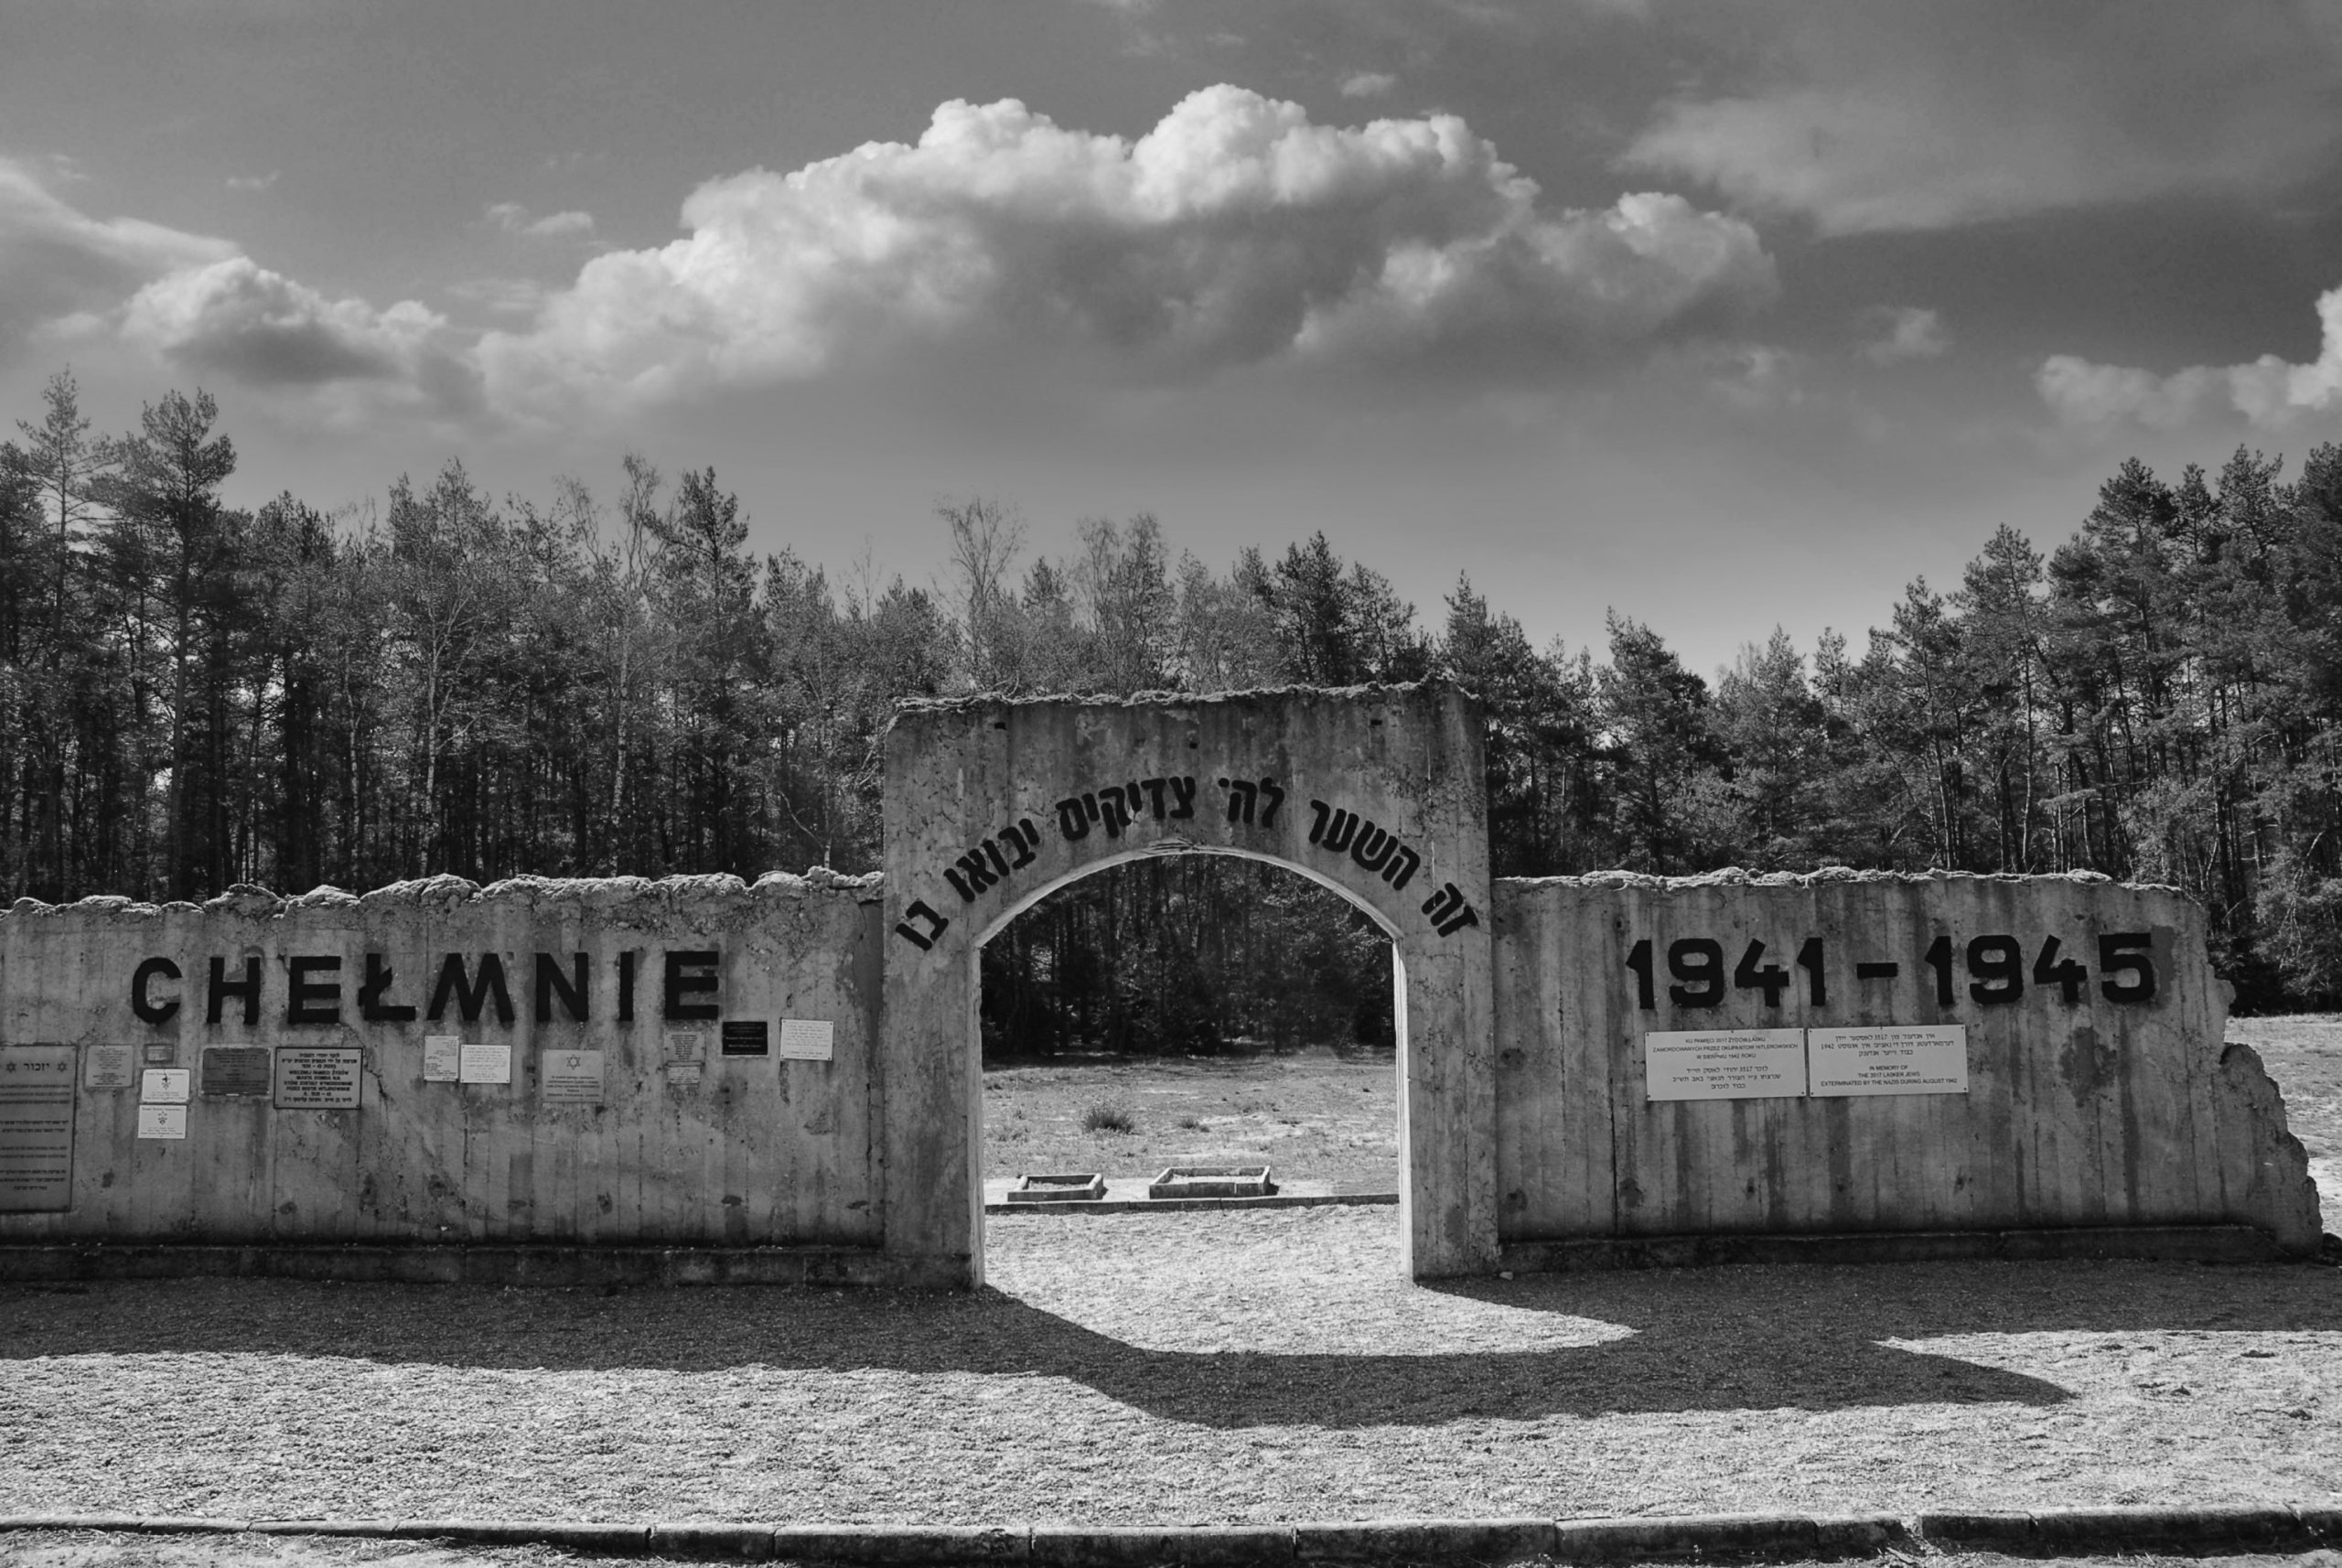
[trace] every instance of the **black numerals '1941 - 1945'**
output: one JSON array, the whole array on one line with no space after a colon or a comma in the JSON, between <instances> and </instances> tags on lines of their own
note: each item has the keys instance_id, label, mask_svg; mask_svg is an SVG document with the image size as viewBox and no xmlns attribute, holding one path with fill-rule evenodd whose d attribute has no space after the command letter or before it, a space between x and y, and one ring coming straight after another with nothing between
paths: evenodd
<instances>
[{"instance_id":1,"label":"black numerals '1941 - 1945'","mask_svg":"<svg viewBox=\"0 0 2342 1568\"><path fill-rule=\"evenodd\" d=\"M1932 972L1936 1003L1949 1008L1958 1000L1955 972L1964 966L1969 998L1981 1004L2013 1004L2023 996L2028 979L2036 987L2055 991L2066 1006L2081 1004L2090 971L2053 935L2044 939L2028 969L2017 937L1993 933L1974 938L1962 948L1949 935L1937 936L1922 960ZM1760 991L1766 1008L1779 1008L1798 979L1778 962L1767 961L1766 943L1752 940L1728 972L1722 944L1710 937L1674 940L1666 950L1669 1002L1678 1008L1719 1007L1733 990ZM2145 1003L2157 993L2149 932L2106 933L2098 939L2099 991L2112 1003ZM1818 1008L1830 1003L1823 939L1810 936L1798 950L1791 965L1802 972L1806 1004ZM1636 977L1639 1009L1656 1010L1659 984L1653 943L1647 937L1634 943L1625 965ZM1900 973L1899 963L1869 960L1854 965L1857 981L1892 980Z\"/></svg>"}]
</instances>

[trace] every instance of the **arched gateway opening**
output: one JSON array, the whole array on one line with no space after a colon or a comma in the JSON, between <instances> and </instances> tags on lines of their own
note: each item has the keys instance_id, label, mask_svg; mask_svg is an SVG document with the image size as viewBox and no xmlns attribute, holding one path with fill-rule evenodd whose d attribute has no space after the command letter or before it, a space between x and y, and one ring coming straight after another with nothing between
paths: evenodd
<instances>
[{"instance_id":1,"label":"arched gateway opening","mask_svg":"<svg viewBox=\"0 0 2342 1568\"><path fill-rule=\"evenodd\" d=\"M1383 916L1321 876L1305 876L1276 858L1243 852L1149 847L1083 869L1022 900L980 936L982 1088L978 1133L988 1220L1023 1172L1098 1172L1110 1182L1109 1197L1130 1200L1139 1184L1169 1166L1269 1164L1284 1194L1395 1193L1397 1183L1396 1060L1406 1021L1405 978Z\"/></svg>"},{"instance_id":2,"label":"arched gateway opening","mask_svg":"<svg viewBox=\"0 0 2342 1568\"><path fill-rule=\"evenodd\" d=\"M1227 854L1279 863L1343 894L1390 935L1398 974L1402 1243L1403 1264L1417 1278L1488 1271L1496 1261L1492 997L1481 724L1466 695L1443 683L1402 687L1144 697L1124 701L964 699L908 708L886 737L885 801L887 950L880 1067L886 1112L883 1198L888 1250L963 1267L970 1283L982 1283L980 954L983 943L1050 892L1119 862L1160 854Z\"/></svg>"}]
</instances>

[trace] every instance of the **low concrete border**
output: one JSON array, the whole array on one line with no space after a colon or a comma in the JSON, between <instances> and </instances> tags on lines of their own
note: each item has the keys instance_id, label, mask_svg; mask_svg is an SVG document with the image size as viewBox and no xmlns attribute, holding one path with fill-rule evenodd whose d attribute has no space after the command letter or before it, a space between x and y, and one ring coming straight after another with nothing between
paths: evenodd
<instances>
[{"instance_id":1,"label":"low concrete border","mask_svg":"<svg viewBox=\"0 0 2342 1568\"><path fill-rule=\"evenodd\" d=\"M486 1545L544 1544L625 1556L833 1563L884 1568L946 1568L994 1563L1045 1568L1304 1568L1403 1563L1499 1564L1541 1559L1569 1563L1775 1563L1867 1558L1916 1547L2042 1557L2147 1552L2184 1555L2306 1551L2342 1545L2342 1507L2217 1507L2199 1508L2089 1508L2007 1512L1931 1511L1908 1520L1887 1515L1728 1515L1589 1519L1391 1520L1265 1526L1078 1527L837 1526L681 1521L643 1524L469 1520L243 1520L95 1515L0 1515L0 1534L38 1530L298 1535L445 1541Z\"/></svg>"},{"instance_id":2,"label":"low concrete border","mask_svg":"<svg viewBox=\"0 0 2342 1568\"><path fill-rule=\"evenodd\" d=\"M1191 1212L1239 1208L1300 1208L1336 1206L1397 1206L1400 1196L1394 1192L1362 1194L1277 1194L1254 1197L1040 1201L1011 1204L986 1202L983 1211L988 1214L1072 1213L1110 1214Z\"/></svg>"},{"instance_id":3,"label":"low concrete border","mask_svg":"<svg viewBox=\"0 0 2342 1568\"><path fill-rule=\"evenodd\" d=\"M231 1276L379 1283L465 1283L532 1286L620 1285L663 1286L757 1284L951 1289L962 1281L966 1259L929 1259L886 1253L875 1248L756 1248L476 1244L467 1245L263 1243L216 1245L143 1243L0 1244L0 1282L14 1283Z\"/></svg>"},{"instance_id":4,"label":"low concrete border","mask_svg":"<svg viewBox=\"0 0 2342 1568\"><path fill-rule=\"evenodd\" d=\"M1748 1233L1606 1237L1507 1242L1500 1248L1499 1267L1514 1273L1563 1273L1734 1264L1828 1264L1991 1260L2039 1262L2083 1259L2154 1260L2245 1263L2294 1261L2268 1232L2241 1224L1928 1231L1779 1234Z\"/></svg>"}]
</instances>

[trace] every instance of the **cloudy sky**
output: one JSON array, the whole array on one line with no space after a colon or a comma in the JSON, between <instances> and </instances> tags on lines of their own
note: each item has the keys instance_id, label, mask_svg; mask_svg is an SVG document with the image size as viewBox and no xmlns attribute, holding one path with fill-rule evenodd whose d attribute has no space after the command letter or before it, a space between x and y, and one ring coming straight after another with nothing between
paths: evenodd
<instances>
[{"instance_id":1,"label":"cloudy sky","mask_svg":"<svg viewBox=\"0 0 2342 1568\"><path fill-rule=\"evenodd\" d=\"M2342 428L2342 0L1685 5L1602 0L0 0L0 413L34 418L47 376L70 364L101 427L122 429L167 389L209 389L243 457L231 497L252 504L283 489L331 510L458 456L490 488L545 497L563 472L613 491L628 448L672 471L711 465L753 515L757 545L928 580L936 571L938 499L984 494L1019 508L1037 550L1064 551L1080 517L1154 511L1174 542L1214 563L1324 528L1340 551L1382 567L1431 620L1460 570L1543 639L1600 643L1606 606L1653 624L1703 670L1772 628L1862 632L1918 573L1948 587L1997 522L2061 540L2122 456L2215 466L2240 443L2293 459Z\"/></svg>"}]
</instances>

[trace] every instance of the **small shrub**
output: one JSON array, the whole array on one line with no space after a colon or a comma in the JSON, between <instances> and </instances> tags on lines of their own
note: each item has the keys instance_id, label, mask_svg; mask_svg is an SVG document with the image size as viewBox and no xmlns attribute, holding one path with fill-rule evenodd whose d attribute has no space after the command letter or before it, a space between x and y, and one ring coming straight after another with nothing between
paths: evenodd
<instances>
[{"instance_id":1,"label":"small shrub","mask_svg":"<svg viewBox=\"0 0 2342 1568\"><path fill-rule=\"evenodd\" d=\"M1177 1125L1184 1130L1200 1132L1208 1130L1206 1124L1199 1117L1191 1114L1181 1117Z\"/></svg>"},{"instance_id":2,"label":"small shrub","mask_svg":"<svg viewBox=\"0 0 2342 1568\"><path fill-rule=\"evenodd\" d=\"M1117 1101L1102 1101L1091 1104L1084 1110L1081 1119L1082 1129L1092 1133L1110 1133L1126 1134L1136 1132L1135 1117L1128 1107Z\"/></svg>"}]
</instances>

